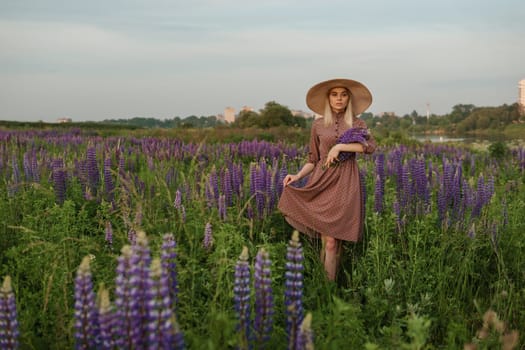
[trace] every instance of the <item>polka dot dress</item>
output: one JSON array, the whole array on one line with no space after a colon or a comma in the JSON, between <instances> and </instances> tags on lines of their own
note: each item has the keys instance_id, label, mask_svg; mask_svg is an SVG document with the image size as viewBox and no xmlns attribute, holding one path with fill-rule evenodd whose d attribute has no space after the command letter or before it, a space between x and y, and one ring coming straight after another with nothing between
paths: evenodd
<instances>
[{"instance_id":1,"label":"polka dot dress","mask_svg":"<svg viewBox=\"0 0 525 350\"><path fill-rule=\"evenodd\" d=\"M355 155L333 167L323 168L328 153L332 146L336 144L338 137L349 128L344 121L343 114L334 116L334 124L325 127L323 118L315 120L312 124L308 161L314 164L315 168L310 174L305 186L300 188L292 184L285 187L281 196L278 207L289 223L300 232L316 237L321 234L331 236L337 239L348 241L357 241L361 238L364 219L364 200L359 177L359 171ZM375 140L371 137L364 151L369 154L374 152L376 147ZM360 119L354 118L353 127L366 128L366 123Z\"/></svg>"}]
</instances>

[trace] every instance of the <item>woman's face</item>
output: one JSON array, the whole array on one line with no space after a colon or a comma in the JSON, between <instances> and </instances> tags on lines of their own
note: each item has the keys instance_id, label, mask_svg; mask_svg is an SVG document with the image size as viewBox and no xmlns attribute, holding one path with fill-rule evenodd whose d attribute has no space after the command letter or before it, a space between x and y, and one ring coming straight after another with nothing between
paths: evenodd
<instances>
[{"instance_id":1,"label":"woman's face","mask_svg":"<svg viewBox=\"0 0 525 350\"><path fill-rule=\"evenodd\" d=\"M329 91L329 101L331 109L336 113L343 112L346 108L349 102L350 96L348 90L345 88L341 88L337 87L333 88Z\"/></svg>"}]
</instances>

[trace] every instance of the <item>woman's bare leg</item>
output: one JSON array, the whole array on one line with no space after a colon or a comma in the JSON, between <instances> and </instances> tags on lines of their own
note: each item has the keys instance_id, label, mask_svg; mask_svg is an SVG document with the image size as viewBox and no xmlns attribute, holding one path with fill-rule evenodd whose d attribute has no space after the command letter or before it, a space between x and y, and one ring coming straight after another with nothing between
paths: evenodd
<instances>
[{"instance_id":1,"label":"woman's bare leg","mask_svg":"<svg viewBox=\"0 0 525 350\"><path fill-rule=\"evenodd\" d=\"M330 281L335 281L337 273L339 258L340 251L339 250L340 242L336 239L332 237L328 236L322 236L323 244L323 248L321 252L321 260L324 266L327 276Z\"/></svg>"}]
</instances>

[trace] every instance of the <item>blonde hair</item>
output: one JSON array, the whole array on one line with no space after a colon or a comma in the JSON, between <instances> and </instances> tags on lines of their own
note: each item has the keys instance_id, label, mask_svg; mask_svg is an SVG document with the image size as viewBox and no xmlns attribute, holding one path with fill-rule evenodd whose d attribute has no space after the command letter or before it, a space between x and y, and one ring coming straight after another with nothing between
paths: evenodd
<instances>
[{"instance_id":1,"label":"blonde hair","mask_svg":"<svg viewBox=\"0 0 525 350\"><path fill-rule=\"evenodd\" d=\"M325 102L324 121L325 126L328 126L333 124L333 115L329 101L329 99L327 95ZM352 95L349 95L349 99L347 107L344 114L344 119L346 123L349 127L353 127L353 121L354 117L352 109L351 96Z\"/></svg>"}]
</instances>

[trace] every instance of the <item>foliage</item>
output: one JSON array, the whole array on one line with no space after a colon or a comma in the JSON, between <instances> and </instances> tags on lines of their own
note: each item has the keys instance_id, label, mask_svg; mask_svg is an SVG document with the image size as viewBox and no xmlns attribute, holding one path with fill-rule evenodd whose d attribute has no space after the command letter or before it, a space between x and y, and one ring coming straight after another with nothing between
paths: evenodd
<instances>
[{"instance_id":1,"label":"foliage","mask_svg":"<svg viewBox=\"0 0 525 350\"><path fill-rule=\"evenodd\" d=\"M490 154L492 157L500 160L504 158L510 154L510 150L508 146L504 143L500 141L499 141L489 145L488 150Z\"/></svg>"},{"instance_id":2,"label":"foliage","mask_svg":"<svg viewBox=\"0 0 525 350\"><path fill-rule=\"evenodd\" d=\"M21 348L72 348L74 343L74 277L83 258L89 255L94 286L105 284L111 300L115 300L117 259L122 247L133 242L135 232L146 231L153 257L159 255L163 234L172 233L177 243L178 291L177 318L188 348L233 348L239 346L234 307L235 264L244 245L252 258L263 247L272 263L271 283L274 299L273 330L267 347L283 348L286 343L285 276L287 245L292 230L276 209L280 181L286 172L294 172L303 164L307 151L304 140L309 136L303 128L267 129L274 141L252 140L220 141L224 128L213 131L185 129L187 139L175 138L175 131L141 130L106 136L100 130L9 130L0 132L0 276L10 276L17 305ZM342 265L336 284L326 280L319 258L320 242L301 236L304 258L303 309L310 314L316 348L422 349L441 348L458 349L469 343L493 346L501 335L512 335L516 329L523 345L525 317L525 252L523 212L525 208L525 149L512 147L506 157L497 157L498 151L480 151L461 146L407 143L403 135L387 130L377 136L381 146L373 156L359 156L359 166L366 176L367 212L363 242L343 244ZM59 158L67 175L65 201L57 202L52 164ZM506 327L501 334L490 323L488 338L478 338L485 310L493 310ZM380 153L384 160L383 210L375 211L377 168ZM95 150L98 173L86 168L88 148ZM439 201L453 192L455 184L461 184L460 192L448 202ZM484 200L477 215L472 214L476 196ZM99 178L94 191L88 190L90 175ZM214 243L203 243L211 223ZM111 244L105 235L108 221L113 229ZM421 182L429 197L418 196ZM104 172L105 159L110 159L109 172ZM440 218L438 207L445 204L444 216ZM107 196L108 188L113 188L111 197ZM251 136L251 128L242 132Z\"/></svg>"},{"instance_id":3,"label":"foliage","mask_svg":"<svg viewBox=\"0 0 525 350\"><path fill-rule=\"evenodd\" d=\"M234 125L242 128L251 127L256 127L264 129L280 126L292 126L305 128L306 124L306 121L304 117L297 116L293 116L291 111L286 107L277 103L274 101L269 101L259 113L252 111L242 111L234 123Z\"/></svg>"}]
</instances>

